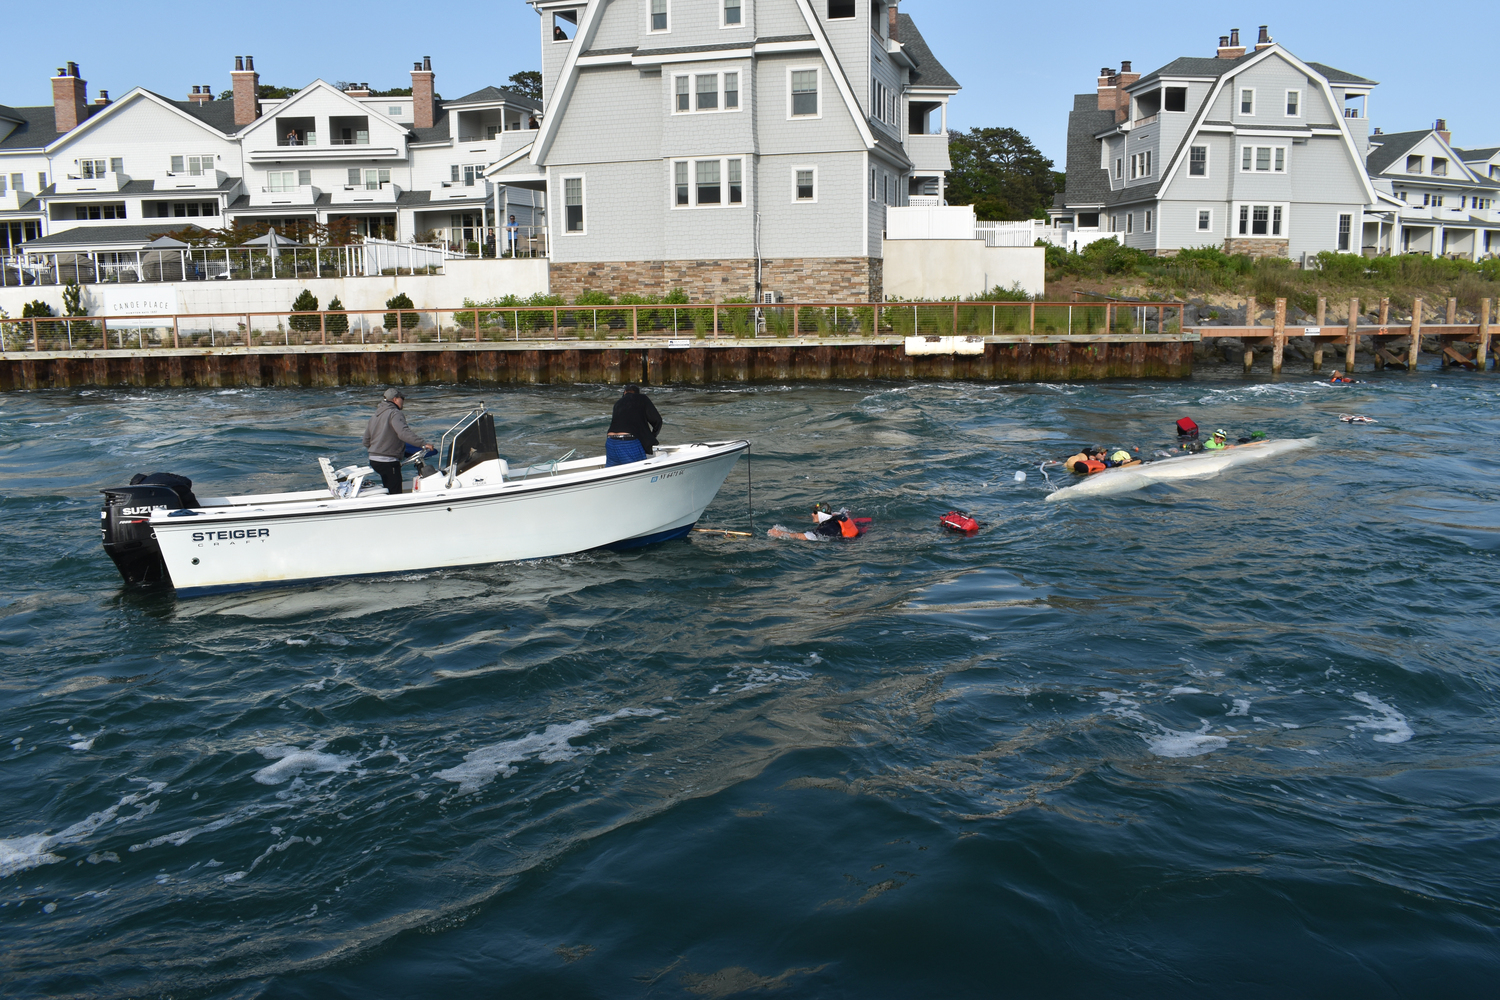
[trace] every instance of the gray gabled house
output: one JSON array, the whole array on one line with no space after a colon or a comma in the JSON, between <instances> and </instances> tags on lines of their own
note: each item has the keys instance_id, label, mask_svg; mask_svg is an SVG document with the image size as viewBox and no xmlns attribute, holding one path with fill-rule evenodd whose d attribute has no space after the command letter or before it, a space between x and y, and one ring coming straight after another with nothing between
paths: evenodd
<instances>
[{"instance_id":1,"label":"gray gabled house","mask_svg":"<svg viewBox=\"0 0 1500 1000\"><path fill-rule=\"evenodd\" d=\"M1500 159L1494 150L1465 151L1453 147L1445 120L1439 119L1431 129L1371 135L1367 167L1380 201L1365 217L1363 248L1367 254L1415 253L1476 259L1500 252Z\"/></svg>"},{"instance_id":2,"label":"gray gabled house","mask_svg":"<svg viewBox=\"0 0 1500 1000\"><path fill-rule=\"evenodd\" d=\"M1357 250L1364 211L1378 200L1363 168L1368 145L1366 99L1376 82L1316 63L1304 62L1272 41L1265 26L1252 51L1238 44L1238 30L1222 37L1215 58L1182 57L1144 76L1130 72L1130 64L1101 71L1096 93L1077 95L1069 121L1066 188L1050 212L1057 242L1082 246L1106 234L1153 254L1171 254L1187 247L1214 246L1233 253L1300 258L1325 250Z\"/></svg>"},{"instance_id":3,"label":"gray gabled house","mask_svg":"<svg viewBox=\"0 0 1500 1000\"><path fill-rule=\"evenodd\" d=\"M684 288L695 302L778 295L788 301L878 300L883 286L882 245L886 206L907 205L913 195L939 198L948 164L944 106L959 86L931 54L911 21L886 0L531 0L540 18L546 116L534 142L494 163L487 175L496 183L543 188L547 195L552 290L571 299L585 290L645 294Z\"/></svg>"}]
</instances>

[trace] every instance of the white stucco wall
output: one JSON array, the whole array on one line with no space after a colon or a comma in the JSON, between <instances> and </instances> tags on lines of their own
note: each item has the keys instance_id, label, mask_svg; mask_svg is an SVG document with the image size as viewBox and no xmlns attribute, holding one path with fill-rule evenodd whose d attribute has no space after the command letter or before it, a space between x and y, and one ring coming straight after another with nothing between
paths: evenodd
<instances>
[{"instance_id":1,"label":"white stucco wall","mask_svg":"<svg viewBox=\"0 0 1500 1000\"><path fill-rule=\"evenodd\" d=\"M181 314L286 311L303 288L311 290L324 308L336 296L348 310L377 309L399 292L405 292L418 308L452 308L461 306L465 298L480 301L512 294L524 297L550 289L547 259L518 259L449 261L442 276L392 276L295 280L204 281L98 286L85 286L83 303L94 314L102 303L102 288L137 288L145 292L169 287L174 291ZM60 315L63 311L63 286L0 288L0 306L11 318L20 317L25 304L38 298L46 302Z\"/></svg>"},{"instance_id":2,"label":"white stucco wall","mask_svg":"<svg viewBox=\"0 0 1500 1000\"><path fill-rule=\"evenodd\" d=\"M887 299L928 300L975 295L997 286L1008 289L1016 285L1033 296L1042 295L1045 287L1045 249L1037 247L986 247L982 239L966 240L887 240L883 242L884 265L884 291Z\"/></svg>"}]
</instances>

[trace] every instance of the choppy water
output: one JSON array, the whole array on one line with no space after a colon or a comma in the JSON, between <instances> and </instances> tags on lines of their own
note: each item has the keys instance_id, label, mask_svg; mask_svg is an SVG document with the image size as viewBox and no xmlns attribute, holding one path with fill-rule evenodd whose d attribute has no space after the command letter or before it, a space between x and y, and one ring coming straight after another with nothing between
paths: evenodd
<instances>
[{"instance_id":1,"label":"choppy water","mask_svg":"<svg viewBox=\"0 0 1500 1000\"><path fill-rule=\"evenodd\" d=\"M853 384L654 390L672 440L753 439L757 528L802 522L819 499L876 518L875 531L853 544L702 538L639 551L189 601L123 592L97 541L97 490L143 470L187 473L209 494L313 486L318 453L354 460L369 390L86 391L18 393L0 398L1 528L6 538L0 618L0 978L7 996L325 996L730 997L1046 996L1481 995L1500 972L1500 772L1496 759L1497 376L1428 372L1337 390L1304 378L1024 386ZM1166 440L1182 414L1206 426L1320 438L1320 449L1201 482L1076 503L1045 504L1037 463L1089 440L1145 445ZM482 396L497 410L503 451L514 461L598 448L612 391L580 387L419 391L409 415L429 431ZM704 523L745 525L743 463ZM935 519L956 504L987 522L974 539L940 534ZM1339 412L1367 413L1378 425L1342 425Z\"/></svg>"}]
</instances>

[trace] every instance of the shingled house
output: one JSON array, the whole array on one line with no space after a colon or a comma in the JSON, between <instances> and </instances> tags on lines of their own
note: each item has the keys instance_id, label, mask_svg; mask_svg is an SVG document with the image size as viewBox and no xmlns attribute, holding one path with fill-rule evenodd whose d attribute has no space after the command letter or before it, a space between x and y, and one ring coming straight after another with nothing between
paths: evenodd
<instances>
[{"instance_id":1,"label":"shingled house","mask_svg":"<svg viewBox=\"0 0 1500 1000\"><path fill-rule=\"evenodd\" d=\"M1264 25L1252 51L1239 44L1238 29L1222 37L1214 58L1181 57L1144 76L1132 73L1130 63L1101 71L1095 93L1077 95L1069 119L1066 190L1049 211L1058 242L1081 246L1109 233L1132 247L1160 255L1209 244L1233 253L1300 258L1322 251L1357 249L1365 210L1378 202L1364 165L1369 143L1366 101L1376 81L1298 58L1273 41Z\"/></svg>"}]
</instances>

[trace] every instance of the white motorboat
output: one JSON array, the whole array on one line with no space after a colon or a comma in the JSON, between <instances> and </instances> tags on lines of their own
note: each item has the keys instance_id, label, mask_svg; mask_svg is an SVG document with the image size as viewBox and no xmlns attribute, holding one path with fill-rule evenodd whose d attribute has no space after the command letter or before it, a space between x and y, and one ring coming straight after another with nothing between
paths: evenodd
<instances>
[{"instance_id":1,"label":"white motorboat","mask_svg":"<svg viewBox=\"0 0 1500 1000\"><path fill-rule=\"evenodd\" d=\"M1312 447L1316 444L1316 438L1255 441L1222 449L1178 456L1143 464L1112 468L1090 475L1073 485L1058 489L1046 496L1046 501L1061 501L1086 496L1110 495L1134 491L1158 482L1211 478L1232 467L1265 460Z\"/></svg>"},{"instance_id":2,"label":"white motorboat","mask_svg":"<svg viewBox=\"0 0 1500 1000\"><path fill-rule=\"evenodd\" d=\"M101 516L104 547L128 583L168 583L183 597L254 587L545 558L604 547L630 548L687 536L750 443L745 440L661 446L644 461L606 468L604 456L575 459L572 452L555 461L513 470L499 455L492 415L479 407L443 436L437 469L419 465L414 492L389 496L367 465L336 470L323 458L323 490L196 499L187 480L157 474L129 486L107 489Z\"/></svg>"}]
</instances>

